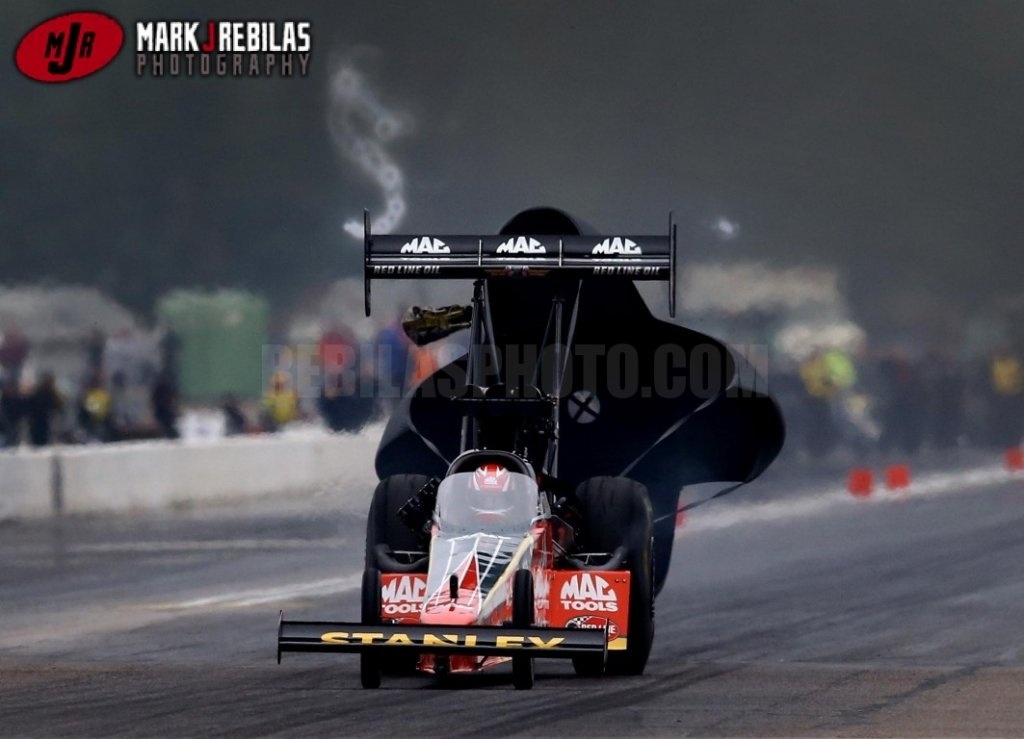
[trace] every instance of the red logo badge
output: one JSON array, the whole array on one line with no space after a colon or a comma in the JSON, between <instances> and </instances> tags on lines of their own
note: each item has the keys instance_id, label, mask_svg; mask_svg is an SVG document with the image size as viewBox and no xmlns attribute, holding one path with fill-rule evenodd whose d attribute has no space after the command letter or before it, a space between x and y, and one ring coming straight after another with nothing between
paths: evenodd
<instances>
[{"instance_id":1,"label":"red logo badge","mask_svg":"<svg viewBox=\"0 0 1024 739\"><path fill-rule=\"evenodd\" d=\"M594 616L580 616L570 619L566 624L566 628L593 629L604 629L607 624L608 630L607 638L609 642L618 637L619 629L615 623L602 617Z\"/></svg>"},{"instance_id":2,"label":"red logo badge","mask_svg":"<svg viewBox=\"0 0 1024 739\"><path fill-rule=\"evenodd\" d=\"M124 31L118 21L103 13L86 11L63 14L44 21L26 33L19 43L15 53L15 62L18 69L29 78L45 83L61 83L88 76L104 68L117 56L124 42Z\"/></svg>"}]
</instances>

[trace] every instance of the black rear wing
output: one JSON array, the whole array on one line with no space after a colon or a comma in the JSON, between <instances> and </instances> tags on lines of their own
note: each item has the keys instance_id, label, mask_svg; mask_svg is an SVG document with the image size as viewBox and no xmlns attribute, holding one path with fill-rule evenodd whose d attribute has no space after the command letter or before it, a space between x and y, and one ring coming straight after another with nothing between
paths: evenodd
<instances>
[{"instance_id":1,"label":"black rear wing","mask_svg":"<svg viewBox=\"0 0 1024 739\"><path fill-rule=\"evenodd\" d=\"M368 211L364 211L364 297L366 316L371 312L371 281L377 279L467 279L522 278L621 279L669 282L669 314L675 316L676 250L677 229L670 213L668 233L664 235L563 235L559 236L522 234L481 236L425 234L411 235L372 235Z\"/></svg>"}]
</instances>

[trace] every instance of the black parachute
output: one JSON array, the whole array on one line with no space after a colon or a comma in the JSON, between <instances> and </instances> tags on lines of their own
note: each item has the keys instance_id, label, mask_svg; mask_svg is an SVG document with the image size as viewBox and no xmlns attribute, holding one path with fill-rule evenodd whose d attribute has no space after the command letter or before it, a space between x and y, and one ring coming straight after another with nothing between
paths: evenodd
<instances>
[{"instance_id":1,"label":"black parachute","mask_svg":"<svg viewBox=\"0 0 1024 739\"><path fill-rule=\"evenodd\" d=\"M560 337L573 336L563 384L558 389L560 413L557 478L572 487L593 475L627 476L644 484L650 493L656 524L656 582L660 588L666 574L680 492L684 486L710 482L747 483L763 472L781 449L785 434L781 414L773 399L756 388L757 379L747 366L739 373L736 357L720 340L652 316L633 282L627 279L487 279L486 289L498 357L493 378L509 386L528 386L546 347L541 344L550 320L552 299L567 298ZM454 393L465 392L466 356L436 371L399 405L389 421L375 460L380 477L398 474L443 475L450 461L459 453L464 410L450 400ZM586 235L591 232L560 211L543 207L519 213L499 234Z\"/></svg>"}]
</instances>

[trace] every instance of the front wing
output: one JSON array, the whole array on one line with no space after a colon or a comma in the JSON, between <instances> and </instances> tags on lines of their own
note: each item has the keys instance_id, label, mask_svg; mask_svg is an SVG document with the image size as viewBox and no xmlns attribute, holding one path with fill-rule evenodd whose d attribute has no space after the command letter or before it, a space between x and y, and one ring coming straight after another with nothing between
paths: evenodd
<instances>
[{"instance_id":1,"label":"front wing","mask_svg":"<svg viewBox=\"0 0 1024 739\"><path fill-rule=\"evenodd\" d=\"M277 657L279 664L282 652L333 652L402 651L411 653L462 654L509 657L525 655L542 658L568 658L587 655L605 656L608 644L607 629L583 628L547 628L541 627L519 628L496 626L473 626L461 627L402 624L375 625L341 622L285 621L282 612L277 641Z\"/></svg>"}]
</instances>

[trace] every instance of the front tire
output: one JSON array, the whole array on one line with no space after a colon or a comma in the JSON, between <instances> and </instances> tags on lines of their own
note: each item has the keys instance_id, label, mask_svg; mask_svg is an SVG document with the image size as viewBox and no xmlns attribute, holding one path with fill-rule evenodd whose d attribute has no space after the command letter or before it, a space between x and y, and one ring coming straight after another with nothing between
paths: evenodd
<instances>
[{"instance_id":1,"label":"front tire","mask_svg":"<svg viewBox=\"0 0 1024 739\"><path fill-rule=\"evenodd\" d=\"M513 580L513 626L519 628L527 628L534 625L535 617L534 586L532 572L527 569L520 569L515 572ZM517 690L531 689L534 684L534 658L527 656L516 656L512 658L513 684Z\"/></svg>"},{"instance_id":2,"label":"front tire","mask_svg":"<svg viewBox=\"0 0 1024 739\"><path fill-rule=\"evenodd\" d=\"M362 584L362 597L361 622L366 625L376 625L381 623L380 609L381 605L381 582L380 571L375 567L368 567L364 569ZM380 687L381 681L381 663L379 654L373 651L362 651L360 655L360 676L362 687L366 689L375 689Z\"/></svg>"}]
</instances>

